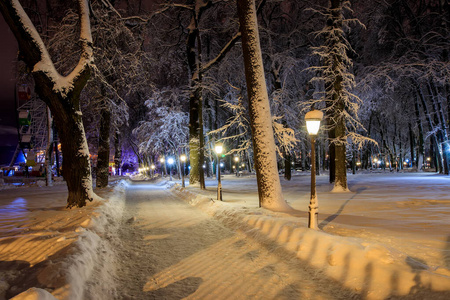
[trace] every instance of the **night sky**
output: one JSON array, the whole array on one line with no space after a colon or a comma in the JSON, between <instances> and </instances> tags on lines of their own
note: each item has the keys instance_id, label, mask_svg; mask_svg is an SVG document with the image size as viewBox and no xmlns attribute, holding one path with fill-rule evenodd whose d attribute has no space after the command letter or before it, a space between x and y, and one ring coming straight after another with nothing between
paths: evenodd
<instances>
[{"instance_id":1,"label":"night sky","mask_svg":"<svg viewBox=\"0 0 450 300\"><path fill-rule=\"evenodd\" d=\"M14 96L14 67L13 62L16 56L17 50L17 43L14 36L5 22L2 15L0 13L0 71L0 85L1 89L0 96L0 103L1 107L0 112L0 165L9 164L11 158L17 144L17 133L16 118Z\"/></svg>"}]
</instances>

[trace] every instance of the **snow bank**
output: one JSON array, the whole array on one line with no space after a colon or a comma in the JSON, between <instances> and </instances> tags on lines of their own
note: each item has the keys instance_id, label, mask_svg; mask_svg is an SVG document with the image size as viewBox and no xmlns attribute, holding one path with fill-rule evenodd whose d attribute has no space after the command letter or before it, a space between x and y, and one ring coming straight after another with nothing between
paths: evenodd
<instances>
[{"instance_id":1,"label":"snow bank","mask_svg":"<svg viewBox=\"0 0 450 300\"><path fill-rule=\"evenodd\" d=\"M171 190L182 199L219 219L227 226L244 231L248 235L263 242L268 239L325 275L339 282L346 287L356 291L368 299L383 299L393 296L401 296L424 291L450 291L450 271L442 269L433 270L403 253L360 238L336 236L327 233L306 228L303 218L297 218L283 213L273 212L264 209L250 208L225 202L216 201L211 198L180 187L179 185L174 185Z\"/></svg>"},{"instance_id":2,"label":"snow bank","mask_svg":"<svg viewBox=\"0 0 450 300\"><path fill-rule=\"evenodd\" d=\"M22 293L10 299L11 300L58 300L54 296L45 290L44 289L36 288L33 287Z\"/></svg>"},{"instance_id":3,"label":"snow bank","mask_svg":"<svg viewBox=\"0 0 450 300\"><path fill-rule=\"evenodd\" d=\"M28 281L35 286L15 296L13 300L37 299L41 300L54 299L84 300L91 299L112 299L115 291L113 283L114 269L116 257L114 252L115 234L119 227L125 200L124 192L127 184L122 180L112 191L113 196L106 200L99 200L92 204L97 206L71 210L59 209L60 205L65 203L66 192L59 194L52 190L51 194L45 192L41 195L34 190L20 198L27 209L24 211L33 210L36 215L25 215L19 220L13 220L17 227L26 229L18 234L4 238L7 246L0 249L0 260L11 263L14 268L22 270L15 265L19 261L27 262L30 267L22 271L32 272L34 266L38 269L27 277L21 275L11 279L17 286L9 286L14 283L0 281L5 286L0 286L0 300L5 290L17 290L28 285ZM37 288L36 285L49 290ZM111 195L110 191L103 192ZM38 198L39 194L43 199Z\"/></svg>"},{"instance_id":4,"label":"snow bank","mask_svg":"<svg viewBox=\"0 0 450 300\"><path fill-rule=\"evenodd\" d=\"M90 299L114 298L113 296L115 292L113 275L114 277L116 262L117 258L115 254L113 245L116 234L119 227L125 203L125 190L127 183L122 180L114 189L113 196L96 210L97 216L83 224L85 228L81 227L77 230L81 233L76 243L76 249L75 254L68 258L67 262L68 268L67 280L70 287L69 295L71 300L85 300L85 293L90 295ZM102 281L102 284L95 284Z\"/></svg>"}]
</instances>

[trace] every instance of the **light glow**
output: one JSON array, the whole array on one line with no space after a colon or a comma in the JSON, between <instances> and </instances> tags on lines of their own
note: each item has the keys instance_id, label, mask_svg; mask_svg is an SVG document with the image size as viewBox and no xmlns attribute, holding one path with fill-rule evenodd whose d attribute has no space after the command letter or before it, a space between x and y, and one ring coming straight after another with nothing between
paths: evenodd
<instances>
[{"instance_id":1,"label":"light glow","mask_svg":"<svg viewBox=\"0 0 450 300\"><path fill-rule=\"evenodd\" d=\"M221 154L223 150L223 145L221 144L216 144L215 148L215 152L218 154Z\"/></svg>"},{"instance_id":2,"label":"light glow","mask_svg":"<svg viewBox=\"0 0 450 300\"><path fill-rule=\"evenodd\" d=\"M319 110L312 110L307 113L306 113L305 117L307 130L309 135L315 136L318 132L320 127L320 123L323 118L323 112Z\"/></svg>"},{"instance_id":3,"label":"light glow","mask_svg":"<svg viewBox=\"0 0 450 300\"><path fill-rule=\"evenodd\" d=\"M310 136L311 135L317 135L318 132L320 127L320 121L318 120L310 120L306 122L307 130Z\"/></svg>"}]
</instances>

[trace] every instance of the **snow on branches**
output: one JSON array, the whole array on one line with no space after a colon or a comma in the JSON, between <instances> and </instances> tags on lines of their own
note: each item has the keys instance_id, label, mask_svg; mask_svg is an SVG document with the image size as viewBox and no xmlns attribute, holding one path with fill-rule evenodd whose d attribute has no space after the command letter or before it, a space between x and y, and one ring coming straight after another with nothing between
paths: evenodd
<instances>
[{"instance_id":1,"label":"snow on branches","mask_svg":"<svg viewBox=\"0 0 450 300\"><path fill-rule=\"evenodd\" d=\"M187 98L186 94L177 90L158 90L154 92L153 97L146 101L145 104L149 110L147 116L147 120L140 122L139 126L134 129L133 133L139 141L139 149L140 153L149 153L154 154L165 153L167 150L174 151L187 146L189 130L188 129L189 116L186 112L182 110L183 106L183 100Z\"/></svg>"},{"instance_id":2,"label":"snow on branches","mask_svg":"<svg viewBox=\"0 0 450 300\"><path fill-rule=\"evenodd\" d=\"M330 140L331 143L338 144L346 144L349 139L360 148L368 141L375 142L359 133L366 131L359 119L358 112L362 104L362 100L355 94L351 91L355 88L355 78L352 72L353 63L347 53L354 51L345 36L345 31L349 31L351 22L363 26L365 26L356 19L346 19L343 12L351 12L350 1L343 1L342 6L327 9L324 11L316 11L324 15L327 19L326 26L321 30L315 33L316 38L321 39L321 46L312 47L313 52L320 60L320 66L314 66L307 69L316 75L309 81L316 86L322 86L324 91L315 93L314 98L301 103L303 110L309 109L313 105L323 111L327 118L327 123L324 127L328 130L333 130L340 123L345 124L345 133Z\"/></svg>"}]
</instances>

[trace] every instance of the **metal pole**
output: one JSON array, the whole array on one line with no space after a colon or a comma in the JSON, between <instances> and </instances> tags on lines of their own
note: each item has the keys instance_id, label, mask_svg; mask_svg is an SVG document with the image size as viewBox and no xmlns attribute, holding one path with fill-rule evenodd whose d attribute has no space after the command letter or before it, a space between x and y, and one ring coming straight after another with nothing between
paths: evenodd
<instances>
[{"instance_id":1,"label":"metal pole","mask_svg":"<svg viewBox=\"0 0 450 300\"><path fill-rule=\"evenodd\" d=\"M218 161L217 167L218 169L218 181L217 196L217 200L222 201L222 191L221 184L220 167L220 158L219 154L217 155Z\"/></svg>"},{"instance_id":2,"label":"metal pole","mask_svg":"<svg viewBox=\"0 0 450 300\"><path fill-rule=\"evenodd\" d=\"M315 175L316 177L315 170L316 169L315 162L315 136L311 136L311 189L311 193L309 209L309 213L308 228L314 229L318 230L318 200L316 196L316 188Z\"/></svg>"}]
</instances>

